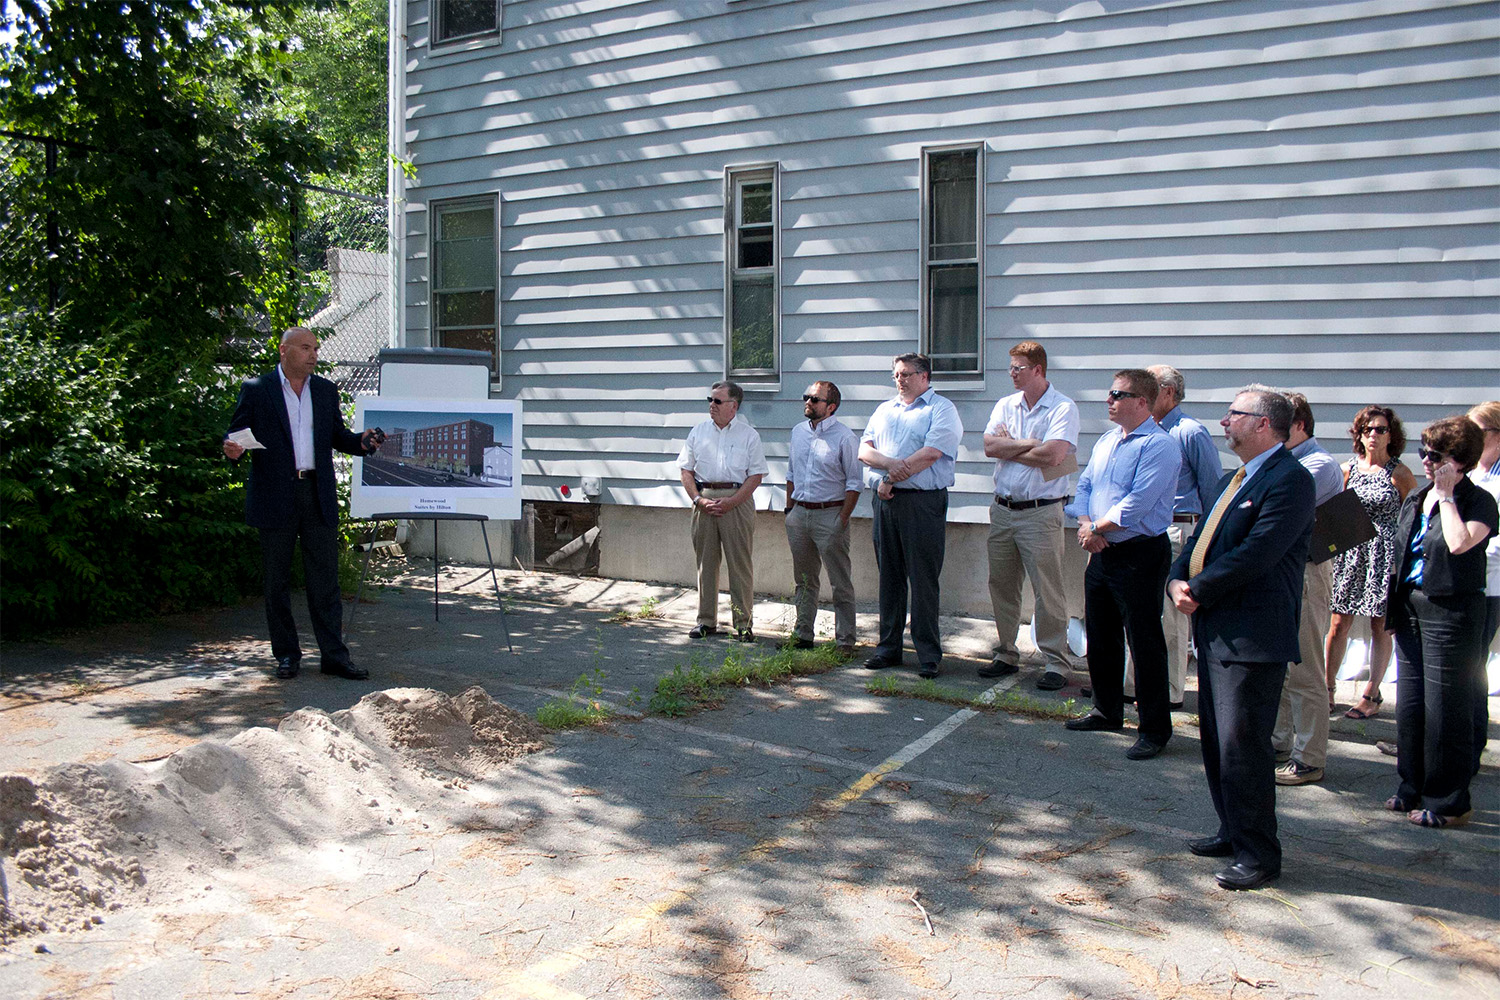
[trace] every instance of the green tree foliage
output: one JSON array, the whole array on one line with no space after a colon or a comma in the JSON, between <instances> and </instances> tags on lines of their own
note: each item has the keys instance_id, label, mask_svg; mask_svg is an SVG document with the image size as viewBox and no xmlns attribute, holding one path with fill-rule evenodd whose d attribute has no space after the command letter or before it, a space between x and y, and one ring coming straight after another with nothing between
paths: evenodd
<instances>
[{"instance_id":1,"label":"green tree foliage","mask_svg":"<svg viewBox=\"0 0 1500 1000\"><path fill-rule=\"evenodd\" d=\"M0 222L24 253L0 252L0 346L7 361L0 387L0 603L7 633L224 600L252 579L257 546L242 524L242 488L218 446L239 378L265 356L226 363L225 345L255 341L250 317L266 311L274 329L294 319L297 283L284 251L292 182L339 166L322 141L275 99L288 77L290 46L276 32L302 9L300 0L8 0L0 30L0 128L65 140L50 171L38 143L12 141L0 180Z\"/></svg>"}]
</instances>

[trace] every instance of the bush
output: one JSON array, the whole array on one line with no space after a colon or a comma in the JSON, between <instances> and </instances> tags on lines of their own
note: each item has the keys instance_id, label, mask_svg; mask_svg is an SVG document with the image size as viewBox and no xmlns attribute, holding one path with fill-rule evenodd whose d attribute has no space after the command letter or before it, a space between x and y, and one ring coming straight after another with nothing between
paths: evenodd
<instances>
[{"instance_id":1,"label":"bush","mask_svg":"<svg viewBox=\"0 0 1500 1000\"><path fill-rule=\"evenodd\" d=\"M206 363L183 365L120 348L130 336L67 345L40 332L47 317L13 311L0 318L0 351L6 359L0 380L0 606L8 635L231 601L257 586L259 551L254 531L243 524L243 490L218 447L238 383Z\"/></svg>"}]
</instances>

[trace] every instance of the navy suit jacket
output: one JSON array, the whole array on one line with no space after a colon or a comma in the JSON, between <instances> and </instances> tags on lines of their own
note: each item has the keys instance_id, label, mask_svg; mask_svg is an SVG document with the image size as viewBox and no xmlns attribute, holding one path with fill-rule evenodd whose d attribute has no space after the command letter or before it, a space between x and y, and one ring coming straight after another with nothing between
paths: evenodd
<instances>
[{"instance_id":1,"label":"navy suit jacket","mask_svg":"<svg viewBox=\"0 0 1500 1000\"><path fill-rule=\"evenodd\" d=\"M1300 662L1298 631L1303 580L1315 510L1315 487L1311 476L1285 447L1271 457L1237 494L1211 540L1202 574L1188 580L1189 564L1207 521L1206 515L1172 567L1168 578L1187 581L1191 592L1200 605L1193 617L1197 645L1220 662ZM1219 482L1216 497L1229 485L1230 473Z\"/></svg>"},{"instance_id":2,"label":"navy suit jacket","mask_svg":"<svg viewBox=\"0 0 1500 1000\"><path fill-rule=\"evenodd\" d=\"M284 528L295 514L295 458L290 425L277 369L245 382L229 425L229 432L249 427L264 448L250 451L251 467L246 502L247 524L259 528ZM331 448L352 455L365 455L359 436L347 428L340 414L338 388L329 380L311 374L305 390L312 393L316 493L323 522L336 527L338 513Z\"/></svg>"}]
</instances>

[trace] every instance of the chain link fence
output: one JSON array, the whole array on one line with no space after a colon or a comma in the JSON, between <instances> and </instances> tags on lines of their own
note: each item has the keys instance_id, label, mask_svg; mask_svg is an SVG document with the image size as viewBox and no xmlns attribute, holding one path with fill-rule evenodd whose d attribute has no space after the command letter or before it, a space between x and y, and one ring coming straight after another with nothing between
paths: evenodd
<instances>
[{"instance_id":1,"label":"chain link fence","mask_svg":"<svg viewBox=\"0 0 1500 1000\"><path fill-rule=\"evenodd\" d=\"M268 270L284 270L298 297L298 321L319 331L322 359L334 365L330 377L352 396L376 392L378 380L377 353L390 344L393 312L391 256L386 206L384 198L304 183L286 192L289 226L257 241ZM68 290L48 277L47 260L66 260L75 241L86 240L90 234L64 232L36 194L64 157L113 155L66 139L0 130L0 265L6 300L39 308L55 307ZM261 337L275 334L265 303L245 302L242 316Z\"/></svg>"}]
</instances>

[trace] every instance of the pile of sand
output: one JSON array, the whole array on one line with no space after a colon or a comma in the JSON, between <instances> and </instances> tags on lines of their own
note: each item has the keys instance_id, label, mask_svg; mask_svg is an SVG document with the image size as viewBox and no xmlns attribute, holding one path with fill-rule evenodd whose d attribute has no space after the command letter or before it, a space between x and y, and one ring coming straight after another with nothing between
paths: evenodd
<instances>
[{"instance_id":1,"label":"pile of sand","mask_svg":"<svg viewBox=\"0 0 1500 1000\"><path fill-rule=\"evenodd\" d=\"M305 708L290 715L274 730L254 727L225 743L207 742L182 750L150 769L119 762L95 766L72 764L54 768L40 783L19 775L0 776L0 940L50 930L85 929L103 922L103 913L175 891L185 874L369 834L397 824L417 822L423 807L464 779L484 779L509 760L544 748L545 734L531 719L495 702L477 685L454 697L426 689L394 689L368 695L351 709L334 713Z\"/></svg>"}]
</instances>

